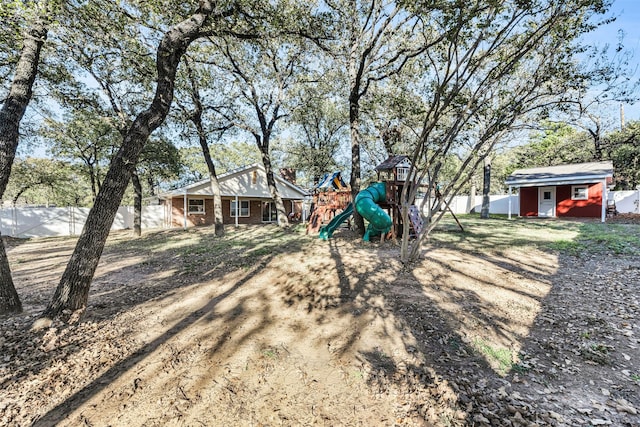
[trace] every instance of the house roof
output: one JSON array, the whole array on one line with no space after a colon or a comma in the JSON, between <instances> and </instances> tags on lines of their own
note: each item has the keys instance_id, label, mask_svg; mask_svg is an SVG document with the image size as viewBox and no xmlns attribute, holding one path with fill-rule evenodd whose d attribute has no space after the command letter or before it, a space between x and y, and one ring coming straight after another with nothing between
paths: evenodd
<instances>
[{"instance_id":1,"label":"house roof","mask_svg":"<svg viewBox=\"0 0 640 427\"><path fill-rule=\"evenodd\" d=\"M505 182L508 186L517 187L528 187L546 185L556 185L577 184L592 183L599 182L605 179L613 177L613 164L607 160L602 162L595 162L541 167L517 170L507 177Z\"/></svg>"},{"instance_id":2,"label":"house roof","mask_svg":"<svg viewBox=\"0 0 640 427\"><path fill-rule=\"evenodd\" d=\"M387 159L377 166L374 168L379 171L388 170L394 169L393 168L397 165L403 161L406 160L408 161L408 156L404 155L397 155L395 156L391 156L387 158Z\"/></svg>"},{"instance_id":3,"label":"house roof","mask_svg":"<svg viewBox=\"0 0 640 427\"><path fill-rule=\"evenodd\" d=\"M218 176L218 180L222 197L264 198L271 199L271 195L266 180L266 171L263 165L258 163L250 164L227 172ZM193 195L210 196L212 195L209 178L162 194L161 193L160 198L170 198L176 196ZM274 176L280 196L284 199L300 200L309 195L308 192L292 183L275 174ZM252 175L255 170L256 174L256 179L254 183Z\"/></svg>"}]
</instances>

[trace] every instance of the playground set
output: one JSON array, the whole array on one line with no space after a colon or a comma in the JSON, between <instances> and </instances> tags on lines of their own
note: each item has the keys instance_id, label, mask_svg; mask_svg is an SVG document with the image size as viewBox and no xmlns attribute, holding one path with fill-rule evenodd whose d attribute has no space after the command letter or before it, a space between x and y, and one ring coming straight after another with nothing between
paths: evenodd
<instances>
[{"instance_id":1,"label":"playground set","mask_svg":"<svg viewBox=\"0 0 640 427\"><path fill-rule=\"evenodd\" d=\"M388 238L395 238L402 233L403 226L400 209L400 198L409 169L411 165L407 156L400 155L390 157L376 167L378 182L373 183L357 194L354 203L351 203L351 193L340 177L339 173L325 176L315 191L313 209L307 229L307 233L311 234L319 231L319 238L325 240L329 239L340 225L351 218L354 208L369 223L362 240L368 241L375 236L381 236L381 240ZM412 204L409 211L409 219L411 231L416 234L422 230L423 223L417 207ZM329 190L323 192L321 186ZM330 221L326 225L322 225L326 220Z\"/></svg>"}]
</instances>

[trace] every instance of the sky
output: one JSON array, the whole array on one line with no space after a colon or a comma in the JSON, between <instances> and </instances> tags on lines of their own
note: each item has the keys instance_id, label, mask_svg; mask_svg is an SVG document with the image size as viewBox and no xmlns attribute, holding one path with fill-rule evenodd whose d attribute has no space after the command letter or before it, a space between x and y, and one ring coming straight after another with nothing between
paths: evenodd
<instances>
[{"instance_id":1,"label":"sky","mask_svg":"<svg viewBox=\"0 0 640 427\"><path fill-rule=\"evenodd\" d=\"M600 27L593 32L588 34L584 39L586 43L600 47L604 47L608 43L614 50L617 45L620 31L624 34L623 44L625 49L633 53L630 65L635 71L634 80L640 79L640 0L614 0L612 7L605 17L615 17L615 21ZM625 121L634 120L640 120L640 101L632 105L627 104L623 105L624 109ZM609 115L613 116L619 126L620 114L619 106L611 106Z\"/></svg>"},{"instance_id":2,"label":"sky","mask_svg":"<svg viewBox=\"0 0 640 427\"><path fill-rule=\"evenodd\" d=\"M602 18L615 18L614 22L603 25L584 37L584 43L602 48L606 45L610 45L613 50L618 44L620 32L624 34L623 44L625 49L633 53L630 66L635 70L634 80L640 79L640 0L614 0L609 12ZM611 104L602 112L611 126L620 127L620 105ZM640 120L640 102L636 102L633 106L628 104L623 105L624 110L625 122ZM35 156L45 157L45 149L41 147L35 149Z\"/></svg>"}]
</instances>

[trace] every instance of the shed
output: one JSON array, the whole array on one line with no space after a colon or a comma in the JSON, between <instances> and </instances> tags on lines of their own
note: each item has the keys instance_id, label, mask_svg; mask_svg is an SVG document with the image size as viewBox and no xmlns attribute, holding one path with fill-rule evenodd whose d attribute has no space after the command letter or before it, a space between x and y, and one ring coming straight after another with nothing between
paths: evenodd
<instances>
[{"instance_id":1,"label":"shed","mask_svg":"<svg viewBox=\"0 0 640 427\"><path fill-rule=\"evenodd\" d=\"M605 223L607 204L607 188L613 181L613 165L610 161L596 162L550 166L516 170L507 178L505 182L509 188L509 218L511 218L512 210L511 194L513 188L519 188L519 198L518 215L525 217L586 217L599 218Z\"/></svg>"},{"instance_id":2,"label":"shed","mask_svg":"<svg viewBox=\"0 0 640 427\"><path fill-rule=\"evenodd\" d=\"M233 170L218 176L222 202L223 224L253 224L268 223L277 221L277 212L267 184L266 170L262 164L256 163ZM209 178L174 190L160 195L160 198L167 208L167 222L173 227L185 227L197 225L212 225L214 221L214 202ZM293 213L295 217L303 216L303 200L308 197L308 193L303 189L279 176L274 176L279 193L283 201L288 215Z\"/></svg>"}]
</instances>

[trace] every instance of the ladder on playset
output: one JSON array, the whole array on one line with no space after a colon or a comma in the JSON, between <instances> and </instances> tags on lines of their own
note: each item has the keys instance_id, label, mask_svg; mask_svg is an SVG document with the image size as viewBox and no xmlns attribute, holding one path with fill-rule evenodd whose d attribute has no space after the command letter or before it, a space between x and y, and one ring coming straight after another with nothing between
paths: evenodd
<instances>
[{"instance_id":1,"label":"ladder on playset","mask_svg":"<svg viewBox=\"0 0 640 427\"><path fill-rule=\"evenodd\" d=\"M421 232L424 224L421 216L418 209L416 205L411 205L409 208L408 216L415 233L417 236Z\"/></svg>"}]
</instances>

